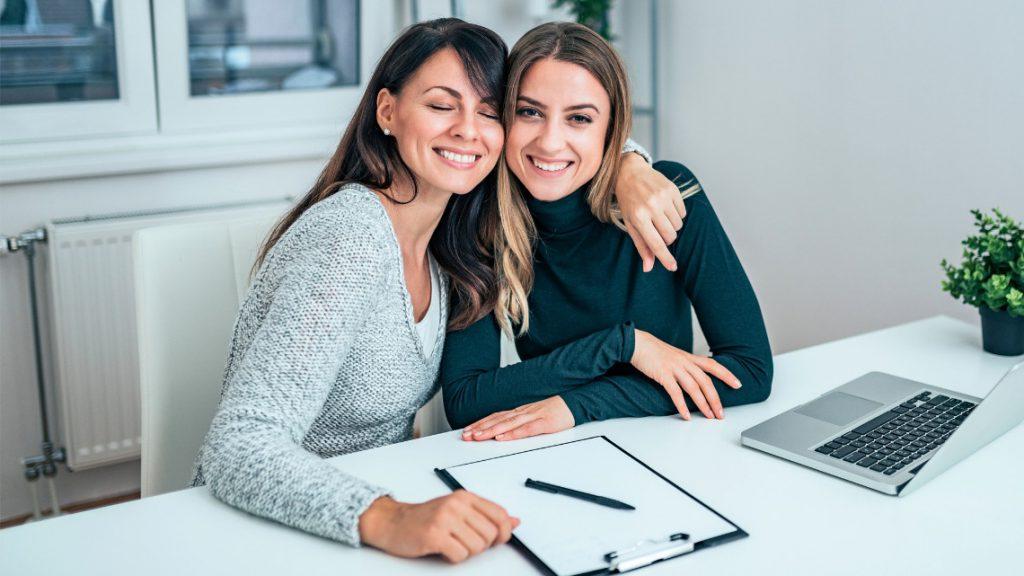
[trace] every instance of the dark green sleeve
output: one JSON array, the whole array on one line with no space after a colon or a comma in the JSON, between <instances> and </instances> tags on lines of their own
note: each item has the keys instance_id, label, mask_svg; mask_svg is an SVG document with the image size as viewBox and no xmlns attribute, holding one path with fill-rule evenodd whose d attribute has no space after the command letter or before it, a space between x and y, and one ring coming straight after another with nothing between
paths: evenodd
<instances>
[{"instance_id":1,"label":"dark green sleeve","mask_svg":"<svg viewBox=\"0 0 1024 576\"><path fill-rule=\"evenodd\" d=\"M444 405L450 425L454 428L461 428L495 412L509 409L557 395L590 382L607 372L618 363L629 361L633 354L634 330L631 324L623 324L599 331L555 349L549 353L500 368L500 329L492 314L463 330L449 332L446 337L440 372Z\"/></svg>"},{"instance_id":2,"label":"dark green sleeve","mask_svg":"<svg viewBox=\"0 0 1024 576\"><path fill-rule=\"evenodd\" d=\"M687 217L673 250L683 276L685 288L715 360L727 368L740 380L742 387L734 390L716 377L711 378L723 404L727 407L764 401L770 393L773 370L773 361L764 323L755 293L733 248L705 193L701 192L686 199ZM608 376L562 394L578 423L612 418L672 414L676 411L668 395L657 383L638 372ZM678 183L694 180L693 174L681 164L660 161L654 166ZM687 405L693 412L694 406L687 395Z\"/></svg>"}]
</instances>

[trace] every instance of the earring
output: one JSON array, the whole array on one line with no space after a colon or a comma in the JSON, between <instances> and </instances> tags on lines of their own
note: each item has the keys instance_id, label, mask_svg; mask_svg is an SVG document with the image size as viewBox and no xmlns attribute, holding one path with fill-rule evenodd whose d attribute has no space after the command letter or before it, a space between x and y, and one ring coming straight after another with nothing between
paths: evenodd
<instances>
[{"instance_id":1,"label":"earring","mask_svg":"<svg viewBox=\"0 0 1024 576\"><path fill-rule=\"evenodd\" d=\"M383 128L383 133L385 136L389 136L391 135L391 131L387 128Z\"/></svg>"}]
</instances>

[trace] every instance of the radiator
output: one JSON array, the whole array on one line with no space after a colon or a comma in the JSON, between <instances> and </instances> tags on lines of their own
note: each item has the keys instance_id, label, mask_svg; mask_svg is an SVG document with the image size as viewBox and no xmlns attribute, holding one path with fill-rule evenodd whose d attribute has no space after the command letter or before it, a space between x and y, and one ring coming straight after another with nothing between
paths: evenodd
<instances>
[{"instance_id":1,"label":"radiator","mask_svg":"<svg viewBox=\"0 0 1024 576\"><path fill-rule=\"evenodd\" d=\"M210 221L222 218L256 216L271 212L282 213L291 201L287 199L262 202L58 220L48 223L47 260L53 384L57 404L59 435L67 452L68 468L82 470L140 458L139 368L135 329L132 234L142 228L167 224Z\"/></svg>"}]
</instances>

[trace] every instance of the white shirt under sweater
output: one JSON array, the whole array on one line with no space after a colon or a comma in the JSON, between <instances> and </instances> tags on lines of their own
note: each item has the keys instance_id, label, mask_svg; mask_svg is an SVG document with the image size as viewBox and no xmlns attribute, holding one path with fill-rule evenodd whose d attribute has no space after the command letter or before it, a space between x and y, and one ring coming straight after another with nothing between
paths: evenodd
<instances>
[{"instance_id":1,"label":"white shirt under sweater","mask_svg":"<svg viewBox=\"0 0 1024 576\"><path fill-rule=\"evenodd\" d=\"M438 391L436 382L447 319L447 278L441 274L430 299L437 304L434 345L428 348L419 339L393 228L377 194L360 185L349 185L308 209L273 247L255 277L238 314L232 338L220 403L196 462L193 485L207 484L213 496L235 507L319 535L358 546L358 518L371 502L388 491L332 466L325 458L411 439L414 414Z\"/></svg>"},{"instance_id":2,"label":"white shirt under sweater","mask_svg":"<svg viewBox=\"0 0 1024 576\"><path fill-rule=\"evenodd\" d=\"M439 273L438 266L433 256L428 254L429 262L429 269L431 284L431 292L430 301L426 313L420 322L416 323L417 333L424 351L428 353L433 350L437 340L437 336L439 329L440 316L439 289Z\"/></svg>"}]
</instances>

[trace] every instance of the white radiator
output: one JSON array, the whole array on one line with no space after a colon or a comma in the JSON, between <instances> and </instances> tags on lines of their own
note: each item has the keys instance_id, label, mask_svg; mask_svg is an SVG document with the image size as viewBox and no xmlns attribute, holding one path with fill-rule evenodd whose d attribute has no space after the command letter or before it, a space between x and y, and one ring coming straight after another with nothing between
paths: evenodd
<instances>
[{"instance_id":1,"label":"white radiator","mask_svg":"<svg viewBox=\"0 0 1024 576\"><path fill-rule=\"evenodd\" d=\"M59 437L67 452L69 469L80 470L138 458L140 454L139 366L136 342L131 238L134 232L143 228L173 223L200 222L224 218L264 215L270 212L282 213L290 203L288 199L274 201L157 212L125 214L53 221L47 225L48 240L46 253L48 258L53 383L58 407Z\"/></svg>"}]
</instances>

